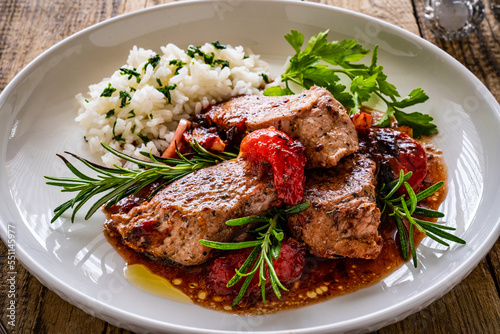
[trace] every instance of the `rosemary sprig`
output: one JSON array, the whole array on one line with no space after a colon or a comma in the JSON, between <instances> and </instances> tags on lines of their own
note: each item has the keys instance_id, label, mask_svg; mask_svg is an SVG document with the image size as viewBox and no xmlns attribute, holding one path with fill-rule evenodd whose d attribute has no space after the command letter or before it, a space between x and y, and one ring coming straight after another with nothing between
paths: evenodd
<instances>
[{"instance_id":1,"label":"rosemary sprig","mask_svg":"<svg viewBox=\"0 0 500 334\"><path fill-rule=\"evenodd\" d=\"M309 207L309 203L302 203L287 209L280 209L275 207L269 211L266 216L251 216L239 218L227 221L225 225L232 226L238 226L254 222L262 222L266 223L251 231L258 234L255 240L232 243L217 242L206 240L200 240L199 242L208 247L223 250L236 250L250 247L254 247L248 257L232 278L227 282L227 287L231 287L238 283L242 278L246 277L244 282L237 296L233 302L232 307L236 306L242 299L250 284L254 277L258 271L259 283L263 302L266 303L265 286L266 280L266 267L268 268L269 278L272 289L276 296L281 300L281 294L280 289L287 291L287 290L280 281L274 268L273 259L279 258L281 247L281 242L284 237L284 233L280 226L280 220L284 220L284 216L301 212Z\"/></svg>"},{"instance_id":2,"label":"rosemary sprig","mask_svg":"<svg viewBox=\"0 0 500 334\"><path fill-rule=\"evenodd\" d=\"M387 210L389 216L393 216L397 225L402 254L404 259L408 260L410 252L415 267L417 267L416 250L413 237L415 228L437 242L448 247L449 245L445 240L461 244L466 244L464 240L446 231L447 230L455 231L455 228L424 220L416 217L433 218L441 218L445 215L438 211L418 206L418 202L432 195L440 189L445 182L441 181L416 194L407 181L411 177L412 172L405 173L401 171L398 179L388 184L383 184L378 191L377 196L382 205L382 214ZM395 196L396 191L404 186L408 195ZM405 227L404 220L409 223L409 231Z\"/></svg>"},{"instance_id":3,"label":"rosemary sprig","mask_svg":"<svg viewBox=\"0 0 500 334\"><path fill-rule=\"evenodd\" d=\"M61 192L77 192L76 196L53 209L55 214L51 221L53 222L69 209L74 210L70 219L73 223L76 214L86 202L99 194L104 194L91 206L84 219L89 219L97 210L105 204L107 209L126 196L137 193L142 189L155 182L163 182L162 186L155 189L154 194L164 186L194 171L214 165L222 161L235 158L236 154L228 152L214 153L208 151L194 141L189 143L195 153L188 157L177 151L178 158L163 159L146 152L140 152L152 161L140 160L117 151L104 143L100 143L105 149L120 158L136 164L139 169L129 169L117 166L110 168L96 164L69 152L65 152L78 160L92 170L98 173L96 177L91 177L81 172L62 155L57 154L64 162L68 168L76 177L59 177L45 176L49 181L45 184L61 187Z\"/></svg>"}]
</instances>

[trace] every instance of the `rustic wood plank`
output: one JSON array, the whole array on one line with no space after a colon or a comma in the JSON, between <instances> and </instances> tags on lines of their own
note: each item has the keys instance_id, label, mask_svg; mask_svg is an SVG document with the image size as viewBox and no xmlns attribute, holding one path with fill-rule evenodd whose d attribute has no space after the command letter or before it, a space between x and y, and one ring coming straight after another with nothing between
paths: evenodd
<instances>
[{"instance_id":1,"label":"rustic wood plank","mask_svg":"<svg viewBox=\"0 0 500 334\"><path fill-rule=\"evenodd\" d=\"M475 270L461 283L444 296L421 311L410 316L405 320L390 326L386 327L379 331L380 334L391 333L490 333L492 334L500 332L500 304L495 284L491 278L487 261L483 260Z\"/></svg>"},{"instance_id":2,"label":"rustic wood plank","mask_svg":"<svg viewBox=\"0 0 500 334\"><path fill-rule=\"evenodd\" d=\"M419 33L419 28L414 15L413 14L413 6L410 0L389 1L383 0L364 0L360 1L344 0L324 0L320 1L314 1L321 3L348 9L375 17L398 26L418 35Z\"/></svg>"},{"instance_id":3,"label":"rustic wood plank","mask_svg":"<svg viewBox=\"0 0 500 334\"><path fill-rule=\"evenodd\" d=\"M488 262L489 268L495 284L497 291L498 296L500 296L500 238L495 244L491 251L489 253L486 259Z\"/></svg>"},{"instance_id":4,"label":"rustic wood plank","mask_svg":"<svg viewBox=\"0 0 500 334\"><path fill-rule=\"evenodd\" d=\"M0 3L0 91L4 88L24 66L48 48L63 39L95 23L123 14L171 1L137 0L88 0L69 3L63 0L5 0ZM379 333L433 333L466 332L500 333L499 324L500 240L483 262L460 284L444 297L423 310L396 324L382 329ZM424 37L443 49L459 60L483 81L496 98L500 100L500 46L499 42L500 26L488 10L486 18L479 31L463 42L447 43L437 39L423 24L423 0L389 2L381 0L327 0L317 2L347 8L373 16L394 24ZM16 333L61 333L65 332L78 333L130 333L91 316L61 299L54 293L44 287L17 262L16 266L19 296ZM6 291L6 246L0 243L0 257L1 273L0 292ZM0 308L5 311L8 298L0 298ZM6 314L2 311L1 322L5 325L7 321Z\"/></svg>"}]
</instances>

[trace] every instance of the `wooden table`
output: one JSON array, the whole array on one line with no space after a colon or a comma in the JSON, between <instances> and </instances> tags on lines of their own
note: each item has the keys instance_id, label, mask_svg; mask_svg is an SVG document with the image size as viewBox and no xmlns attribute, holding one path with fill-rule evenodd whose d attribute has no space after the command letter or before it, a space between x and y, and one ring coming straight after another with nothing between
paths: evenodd
<instances>
[{"instance_id":1,"label":"wooden table","mask_svg":"<svg viewBox=\"0 0 500 334\"><path fill-rule=\"evenodd\" d=\"M53 0L0 0L0 92L13 79L16 74L38 55L61 40L91 25L119 15L172 1L166 0L87 0L75 1ZM500 333L500 240L467 278L439 300L415 314L402 321L379 330L379 333ZM489 8L479 30L464 41L451 43L436 39L423 23L424 0L401 0L395 1L373 0L328 0L319 2L341 7L364 13L392 23L426 39L444 50L457 59L474 73L499 101L500 97L500 22L496 21ZM88 314L65 301L43 286L19 264L17 264L17 290L18 294L16 328L9 327L6 315L7 302L6 293L7 289L6 274L7 248L0 241L0 263L2 270L2 278L0 282L0 308L1 316L0 333L128 333Z\"/></svg>"}]
</instances>

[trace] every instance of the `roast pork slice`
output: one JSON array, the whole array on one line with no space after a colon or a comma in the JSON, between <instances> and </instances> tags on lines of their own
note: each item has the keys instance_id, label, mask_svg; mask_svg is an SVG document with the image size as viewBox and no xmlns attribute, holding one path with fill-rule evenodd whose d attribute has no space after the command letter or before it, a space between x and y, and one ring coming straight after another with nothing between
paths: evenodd
<instances>
[{"instance_id":1,"label":"roast pork slice","mask_svg":"<svg viewBox=\"0 0 500 334\"><path fill-rule=\"evenodd\" d=\"M125 244L134 249L148 253L157 258L166 258L183 265L198 265L209 259L213 250L200 244L198 240L203 239L222 242L227 242L241 236L248 227L244 226L234 227L227 226L225 222L231 219L251 215L260 215L273 206L280 204L271 178L258 178L251 173L249 163L241 158L222 162L217 165L194 172L168 185L154 196L151 200L136 207L126 213L112 214L110 223L122 237Z\"/></svg>"},{"instance_id":2,"label":"roast pork slice","mask_svg":"<svg viewBox=\"0 0 500 334\"><path fill-rule=\"evenodd\" d=\"M286 133L294 139L299 141L306 147L307 167L312 168L318 167L329 168L334 167L341 158L358 150L358 139L356 130L345 109L326 89L315 86L296 95L284 96L270 96L246 95L233 98L225 102L210 107L205 115L210 122L216 125L219 129L245 131L251 132L255 130L272 126Z\"/></svg>"},{"instance_id":3,"label":"roast pork slice","mask_svg":"<svg viewBox=\"0 0 500 334\"><path fill-rule=\"evenodd\" d=\"M306 244L314 255L329 258L341 257L373 259L378 256L382 248L382 239L378 232L378 227L380 223L380 211L376 206L375 189L376 180L375 176L376 164L368 158L360 154L356 153L345 158L333 169L317 169L307 171L304 201L311 204L308 209L298 214L289 216L288 224L293 236Z\"/></svg>"}]
</instances>

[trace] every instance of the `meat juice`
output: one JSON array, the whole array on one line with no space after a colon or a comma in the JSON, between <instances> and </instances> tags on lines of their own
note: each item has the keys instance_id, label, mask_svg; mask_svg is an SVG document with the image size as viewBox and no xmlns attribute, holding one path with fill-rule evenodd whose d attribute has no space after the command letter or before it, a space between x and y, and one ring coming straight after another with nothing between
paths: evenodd
<instances>
[{"instance_id":1,"label":"meat juice","mask_svg":"<svg viewBox=\"0 0 500 334\"><path fill-rule=\"evenodd\" d=\"M289 291L283 291L281 301L270 290L266 294L266 305L261 300L260 294L244 298L235 308L231 306L234 296L221 296L212 291L207 281L209 262L196 266L182 266L168 260L160 260L132 250L123 244L119 235L107 223L104 232L108 240L127 263L126 276L132 283L149 292L170 299L182 302L193 303L209 309L243 315L256 315L267 314L320 302L370 286L378 282L393 272L406 262L401 255L395 222L385 215L379 227L379 232L384 241L381 254L373 260L341 258L337 259L326 259L307 254L305 262L305 268L301 278L287 287ZM446 167L439 151L429 140L420 141L426 152L429 172L423 182L424 188L440 181L445 181L445 185L437 192L419 203L422 206L432 209L437 209L446 196ZM419 244L424 235L415 229L414 233L415 245ZM130 201L140 201L140 199L130 199Z\"/></svg>"}]
</instances>

